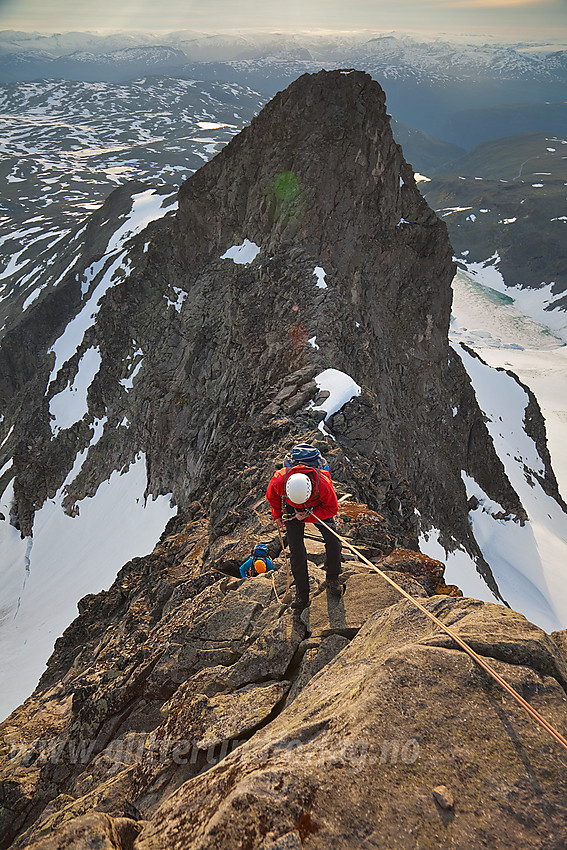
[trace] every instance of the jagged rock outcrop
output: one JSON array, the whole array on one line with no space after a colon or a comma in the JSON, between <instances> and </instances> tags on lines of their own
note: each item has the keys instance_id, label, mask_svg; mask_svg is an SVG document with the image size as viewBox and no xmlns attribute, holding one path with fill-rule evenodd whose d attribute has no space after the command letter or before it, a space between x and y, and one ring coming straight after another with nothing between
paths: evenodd
<instances>
[{"instance_id":1,"label":"jagged rock outcrop","mask_svg":"<svg viewBox=\"0 0 567 850\"><path fill-rule=\"evenodd\" d=\"M447 340L453 266L446 231L418 193L410 169L392 138L380 87L362 73L325 72L301 78L272 101L247 129L181 187L178 212L152 224L111 259L96 260L93 253L7 337L4 349L7 364L30 321L37 332L33 357L21 362L16 381L2 383L16 477L14 487L21 531L30 532L35 509L62 484L78 453L90 444L95 421L107 421L66 495L68 509L143 450L147 456L149 494L172 492L180 510L152 555L126 563L109 591L80 600L79 616L60 639L36 691L2 726L0 820L3 846L57 846L270 848L432 845L441 836L461 847L474 836L494 846L515 846L528 828L531 847L559 847L565 842L564 777L557 748L510 705L469 661L357 560L344 558L345 595L334 601L324 593L321 542L309 539L312 606L301 618L290 612L284 561L263 494L268 478L295 441L308 439L325 452L341 497L340 528L348 539L467 639L560 728L565 724L565 643L503 608L458 597L459 589L443 584L443 565L417 552L418 515L474 550L460 470L467 470L504 509L522 518L523 508L495 454L469 380ZM88 415L54 435L50 427L49 400L73 380L83 354L96 346L101 366L88 389ZM96 319L54 375L52 344L114 264L118 277L98 301ZM315 378L328 367L344 371L359 383L362 392L325 421L333 437L318 429L324 401ZM236 579L236 569L257 539L267 539L279 568L274 578ZM260 249L241 264L222 254L249 239ZM39 311L53 309L58 306L41 337ZM110 204L98 216L101 229L111 212ZM137 372L128 391L121 381Z\"/></svg>"},{"instance_id":2,"label":"jagged rock outcrop","mask_svg":"<svg viewBox=\"0 0 567 850\"><path fill-rule=\"evenodd\" d=\"M78 453L92 441L94 422L107 418L103 433L68 490L66 509L95 490L113 469L122 469L141 450L147 457L150 494L172 492L180 507L207 497L223 482L222 509L214 497L212 507L218 531L243 494L227 492L225 464L247 469L250 491L267 476L257 457L270 450L269 468L274 468L273 446L285 436L313 430L322 414L308 407L318 392L312 378L329 366L346 372L362 386L362 393L327 423L338 442L337 466L350 490L378 511L396 513L415 542L414 505L427 522L476 551L469 532L462 468L511 514L523 518L523 508L495 454L467 376L447 341L453 265L445 228L422 198L399 146L393 141L381 88L364 73L336 71L303 76L273 100L243 132L181 187L177 214L155 222L129 242L117 268L95 258L107 240L109 220L123 212L125 189L106 203L88 230L83 256L64 281L29 310L2 347L7 374L17 360L16 376L3 384L2 397L10 413L2 427L15 426L7 445L14 457L14 487L21 531L30 533L35 510L61 486ZM73 381L85 351L100 351L101 365L88 390L88 412L80 421L52 434L48 402ZM99 302L96 320L86 331L73 356L54 373L51 347L80 306L111 271L116 277ZM248 239L261 248L253 262L237 264L223 254ZM19 358L22 336L33 333L33 356ZM314 268L325 269L325 282L319 286ZM135 372L134 386L125 390L124 381ZM38 322L45 314L51 318L41 330Z\"/></svg>"},{"instance_id":3,"label":"jagged rock outcrop","mask_svg":"<svg viewBox=\"0 0 567 850\"><path fill-rule=\"evenodd\" d=\"M110 591L82 601L80 615L61 639L35 694L2 725L2 847L64 847L105 846L117 848L174 847L299 847L308 838L313 847L410 846L443 838L458 846L477 838L497 847L517 846L521 836L534 847L555 848L565 842L564 760L555 743L443 634L364 565L346 559L344 566L345 594L338 600L324 592L320 539L307 537L313 603L300 617L288 608L284 560L276 557L275 591L269 576L241 580L222 573L232 562L217 559L217 570L203 571L199 552L208 524L201 514L176 531L175 520L152 556L127 564ZM462 636L560 730L566 722L567 662L563 632L550 637L523 617L500 606L436 594L425 588L444 578L442 565L410 550L395 550L381 562L390 575ZM351 540L367 553L381 537L375 524L356 529L352 506L340 517ZM453 808L443 809L433 791L442 784L454 798Z\"/></svg>"}]
</instances>

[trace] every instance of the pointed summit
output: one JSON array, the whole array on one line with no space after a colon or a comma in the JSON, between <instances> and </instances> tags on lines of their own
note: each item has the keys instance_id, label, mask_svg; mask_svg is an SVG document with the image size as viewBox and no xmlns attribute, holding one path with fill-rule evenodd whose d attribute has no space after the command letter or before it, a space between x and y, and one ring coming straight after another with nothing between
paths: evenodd
<instances>
[{"instance_id":1,"label":"pointed summit","mask_svg":"<svg viewBox=\"0 0 567 850\"><path fill-rule=\"evenodd\" d=\"M386 109L384 91L366 73L355 71L322 71L314 75L303 75L266 105L257 117L222 152L184 183L179 194L179 216L181 252L187 262L193 261L195 248L204 238L211 252L242 231L270 253L292 243L323 257L335 253L337 264L347 269L353 253L366 253L378 239L387 240L401 220L436 227L439 223L415 187L412 169L404 161L401 148L394 142Z\"/></svg>"}]
</instances>

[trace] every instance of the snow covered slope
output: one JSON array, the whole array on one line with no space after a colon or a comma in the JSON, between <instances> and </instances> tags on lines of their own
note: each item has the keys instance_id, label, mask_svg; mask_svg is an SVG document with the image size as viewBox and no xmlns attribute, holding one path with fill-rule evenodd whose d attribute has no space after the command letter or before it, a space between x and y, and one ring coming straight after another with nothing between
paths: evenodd
<instances>
[{"instance_id":1,"label":"snow covered slope","mask_svg":"<svg viewBox=\"0 0 567 850\"><path fill-rule=\"evenodd\" d=\"M567 345L548 328L521 312L522 304L490 287L493 277L471 276L459 271L453 285L454 293L451 339L471 378L477 399L487 418L487 425L499 457L528 514L529 521L522 525L508 516L497 503L488 498L476 481L463 472L463 478L471 505L470 524L483 555L491 568L501 594L508 604L548 631L565 628L567 624L567 516L563 505L543 489L540 480L544 465L535 443L524 427L530 397L507 370L511 369L534 391L544 415L552 464L563 496L567 493ZM424 552L448 560L447 576L468 594L490 601L496 600L463 550L446 555L434 530L422 536L421 547ZM486 363L471 355L460 343L476 350Z\"/></svg>"},{"instance_id":2,"label":"snow covered slope","mask_svg":"<svg viewBox=\"0 0 567 850\"><path fill-rule=\"evenodd\" d=\"M70 434L89 433L86 445L76 444L74 462L61 487L35 514L32 533L24 537L11 523L14 498L12 481L15 471L13 456L18 449L17 437L12 426L0 446L3 465L0 471L1 504L0 539L2 588L0 598L0 653L3 661L0 676L0 714L3 718L33 690L57 639L76 616L78 599L109 587L121 566L131 558L147 554L155 546L169 518L177 513L168 495L147 498L146 459L140 452L126 468L110 472L93 495L70 497L70 490L96 461L95 454L102 441L112 439L115 425L109 425L107 416L97 417L90 394L100 375L102 360L98 347L85 341L95 326L104 295L131 274L127 243L151 223L176 208L171 196L149 189L132 195L129 212L119 218L111 230L101 256L81 274L82 305L49 349L54 361L47 382L52 439L67 442ZM129 393L144 356L138 348L122 365L126 373L121 386ZM119 426L126 430L130 423L124 418Z\"/></svg>"},{"instance_id":3,"label":"snow covered slope","mask_svg":"<svg viewBox=\"0 0 567 850\"><path fill-rule=\"evenodd\" d=\"M47 80L0 86L0 155L0 326L2 330L15 304L21 309L27 306L26 299L36 297L38 274L46 281L79 223L99 207L113 188L133 179L176 187L231 139L263 105L265 98L239 85L160 77L121 85Z\"/></svg>"},{"instance_id":4,"label":"snow covered slope","mask_svg":"<svg viewBox=\"0 0 567 850\"><path fill-rule=\"evenodd\" d=\"M96 495L78 502L75 516L70 516L61 508L67 486L76 475L87 454L87 448L78 456L76 465L54 498L48 500L35 517L33 536L22 539L18 531L6 521L0 522L1 577L2 587L0 606L0 718L4 718L33 691L58 638L77 615L77 603L82 597L109 588L121 567L132 558L145 555L153 549L171 516L176 512L167 496L160 496L155 500L145 498L146 482L145 458L140 454L124 474L115 471L98 489ZM11 484L0 499L0 510L5 517L9 516L13 495ZM102 433L103 423L97 421L92 446Z\"/></svg>"}]
</instances>

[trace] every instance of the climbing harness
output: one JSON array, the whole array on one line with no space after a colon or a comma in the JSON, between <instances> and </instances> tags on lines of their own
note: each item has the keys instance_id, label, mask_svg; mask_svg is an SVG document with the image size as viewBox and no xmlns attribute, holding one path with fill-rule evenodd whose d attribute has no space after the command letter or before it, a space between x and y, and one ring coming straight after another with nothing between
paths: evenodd
<instances>
[{"instance_id":1,"label":"climbing harness","mask_svg":"<svg viewBox=\"0 0 567 850\"><path fill-rule=\"evenodd\" d=\"M511 695L521 707L525 709L531 717L551 735L563 748L567 751L567 740L538 712L522 697L480 656L463 640L437 617L426 609L418 600L414 598L361 553L350 543L322 520L317 521L333 534L375 572L377 573L448 635L481 667Z\"/></svg>"}]
</instances>

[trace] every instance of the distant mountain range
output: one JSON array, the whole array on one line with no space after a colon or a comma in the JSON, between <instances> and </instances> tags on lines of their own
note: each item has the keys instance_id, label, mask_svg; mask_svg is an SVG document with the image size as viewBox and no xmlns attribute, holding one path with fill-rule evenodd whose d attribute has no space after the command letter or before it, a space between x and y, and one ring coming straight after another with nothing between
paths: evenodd
<instances>
[{"instance_id":1,"label":"distant mountain range","mask_svg":"<svg viewBox=\"0 0 567 850\"><path fill-rule=\"evenodd\" d=\"M398 33L369 37L344 37L289 35L208 35L182 30L157 39L144 34L63 33L49 36L12 32L0 33L1 79L14 79L0 86L2 124L0 176L0 326L27 303L50 270L60 242L119 185L131 180L175 187L212 157L255 115L273 93L304 72L332 66L365 68L385 89L395 137L415 171L427 178L419 183L422 192L446 223L460 263L491 262L502 273L505 286L553 287L553 306L562 306L567 279L565 248L564 148L567 143L567 52L562 47L528 44L509 45L471 40L425 40Z\"/></svg>"},{"instance_id":2,"label":"distant mountain range","mask_svg":"<svg viewBox=\"0 0 567 850\"><path fill-rule=\"evenodd\" d=\"M321 68L353 67L366 71L386 89L389 111L401 122L469 149L483 139L502 135L501 122L485 119L479 136L477 116L454 117L458 113L506 104L564 102L567 79L567 51L559 46L488 43L473 38L454 41L413 37L400 33L346 37L277 34L267 35L205 35L189 31L160 35L160 40L144 34L121 33L104 36L91 33L68 33L48 36L7 31L0 33L1 82L46 79L121 82L153 74L173 73L190 79L239 82L270 97L304 72L314 73ZM537 114L522 111L522 131L559 132L550 110Z\"/></svg>"}]
</instances>

